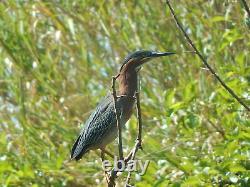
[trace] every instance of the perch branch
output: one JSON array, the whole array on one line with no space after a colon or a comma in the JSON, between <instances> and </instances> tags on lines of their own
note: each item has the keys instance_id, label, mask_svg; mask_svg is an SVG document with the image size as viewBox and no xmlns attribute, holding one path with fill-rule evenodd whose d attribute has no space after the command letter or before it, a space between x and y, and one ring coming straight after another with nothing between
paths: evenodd
<instances>
[{"instance_id":1,"label":"perch branch","mask_svg":"<svg viewBox=\"0 0 250 187\"><path fill-rule=\"evenodd\" d=\"M169 1L170 0L166 0L166 2L175 21L178 27L184 35L186 39L191 46L199 57L203 63L209 70L220 83L238 102L239 103L243 106L249 111L250 111L250 108L237 96L231 88L227 86L227 85L217 74L213 69L207 62L206 60L196 47L186 32L182 26L175 13Z\"/></svg>"},{"instance_id":2,"label":"perch branch","mask_svg":"<svg viewBox=\"0 0 250 187\"><path fill-rule=\"evenodd\" d=\"M141 111L140 104L140 96L139 92L136 92L136 105L137 111L138 127L138 131L137 140L139 144L138 143L139 148L142 148L142 125Z\"/></svg>"},{"instance_id":3,"label":"perch branch","mask_svg":"<svg viewBox=\"0 0 250 187\"><path fill-rule=\"evenodd\" d=\"M137 90L136 94L135 92L136 105L137 111L138 129L138 133L137 137L136 142L133 148L125 160L125 164L127 165L128 161L133 160L134 160L138 149L142 149L141 145L142 143L141 136L142 138L142 122L141 113L140 102L139 91ZM117 96L116 94L115 85L115 80L116 80L118 76L114 77L113 78L112 85L114 102L115 106L116 115L117 119L117 125L119 128L120 124L120 120L117 114L117 104L116 106L117 98L121 96ZM108 186L111 187L115 186L115 180L117 176L117 171L113 168L110 175L108 183ZM118 133L119 154L119 158L123 160L123 156L122 147L120 143L119 142L121 142L120 139L122 134L118 127ZM131 172L129 172L126 181L126 186L130 186L129 184L131 177ZM138 88L140 83L141 82L138 82ZM122 157L120 157L120 152L122 155Z\"/></svg>"},{"instance_id":4,"label":"perch branch","mask_svg":"<svg viewBox=\"0 0 250 187\"><path fill-rule=\"evenodd\" d=\"M137 152L140 147L141 146L139 141L137 139L136 142L134 146L133 151L131 153L130 159L126 161L126 163L130 160L134 160ZM126 181L126 186L132 186L130 185L129 185L131 177L131 173L129 170L128 175Z\"/></svg>"},{"instance_id":5,"label":"perch branch","mask_svg":"<svg viewBox=\"0 0 250 187\"><path fill-rule=\"evenodd\" d=\"M121 121L119 113L117 107L117 98L118 98L116 93L115 82L118 77L119 77L119 73L117 76L113 76L112 79L112 86L114 107L115 112L116 116L117 125L118 133L118 141L119 157L120 160L123 160L123 154L122 137L122 132ZM108 187L114 187L115 185L115 180L117 176L117 170L116 172L114 168L111 171L111 172L108 183Z\"/></svg>"},{"instance_id":6,"label":"perch branch","mask_svg":"<svg viewBox=\"0 0 250 187\"><path fill-rule=\"evenodd\" d=\"M117 124L118 134L118 141L119 155L119 159L122 160L123 160L123 156L122 135L122 130L120 118L120 114L117 108L117 98L115 86L115 82L119 75L115 76L114 76L112 80L112 84L113 96L114 107L115 111Z\"/></svg>"},{"instance_id":7,"label":"perch branch","mask_svg":"<svg viewBox=\"0 0 250 187\"><path fill-rule=\"evenodd\" d=\"M137 152L140 149L142 149L142 119L141 115L140 98L140 91L139 93L140 85L140 80L138 80L138 89L136 93L135 92L136 102L137 115L138 127L138 133L137 137L136 142L133 149L132 150L126 158L125 162L127 163L130 160L134 160ZM129 170L128 175L126 181L126 186L128 187L132 185L129 185L131 177L131 173Z\"/></svg>"}]
</instances>

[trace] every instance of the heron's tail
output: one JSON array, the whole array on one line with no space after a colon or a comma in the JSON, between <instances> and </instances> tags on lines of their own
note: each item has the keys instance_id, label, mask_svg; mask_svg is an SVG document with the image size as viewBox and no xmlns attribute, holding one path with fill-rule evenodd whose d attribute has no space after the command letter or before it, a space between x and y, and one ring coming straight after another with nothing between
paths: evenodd
<instances>
[{"instance_id":1,"label":"heron's tail","mask_svg":"<svg viewBox=\"0 0 250 187\"><path fill-rule=\"evenodd\" d=\"M71 150L71 157L70 155L71 160L76 160L76 161L81 159L83 155L89 151L88 148L88 146L83 143L82 140L82 136L81 134L75 142Z\"/></svg>"}]
</instances>

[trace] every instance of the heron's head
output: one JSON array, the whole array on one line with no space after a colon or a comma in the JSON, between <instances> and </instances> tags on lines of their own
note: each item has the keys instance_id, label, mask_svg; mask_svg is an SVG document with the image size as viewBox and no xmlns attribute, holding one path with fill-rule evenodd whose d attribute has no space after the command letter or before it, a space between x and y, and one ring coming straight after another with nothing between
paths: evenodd
<instances>
[{"instance_id":1,"label":"heron's head","mask_svg":"<svg viewBox=\"0 0 250 187\"><path fill-rule=\"evenodd\" d=\"M175 54L176 53L170 52L159 52L143 50L138 50L140 51L137 51L128 55L123 62L123 63L120 69L120 73L125 70L130 71L134 71L138 72L143 64L144 64L152 59L157 58L155 57L167 56Z\"/></svg>"}]
</instances>

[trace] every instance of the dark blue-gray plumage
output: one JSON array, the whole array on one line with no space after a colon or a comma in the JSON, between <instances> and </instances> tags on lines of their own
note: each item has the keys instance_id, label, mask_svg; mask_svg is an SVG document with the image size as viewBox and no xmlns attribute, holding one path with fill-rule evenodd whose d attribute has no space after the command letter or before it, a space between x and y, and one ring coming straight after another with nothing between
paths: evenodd
<instances>
[{"instance_id":1,"label":"dark blue-gray plumage","mask_svg":"<svg viewBox=\"0 0 250 187\"><path fill-rule=\"evenodd\" d=\"M110 92L98 105L87 121L79 136L75 142L71 151L71 159L79 160L84 154L90 150L96 149L100 149L105 150L106 145L113 141L117 136L117 131L116 117L113 100L113 96ZM135 103L134 95L137 90L137 80L138 72L143 64L151 59L155 57L166 56L174 54L170 52L161 53L150 51L140 50L142 51L137 51L127 56L124 60L118 76L119 86L118 96L121 95L117 99L117 112L121 120L121 124L123 127L131 116L134 103Z\"/></svg>"},{"instance_id":2,"label":"dark blue-gray plumage","mask_svg":"<svg viewBox=\"0 0 250 187\"><path fill-rule=\"evenodd\" d=\"M71 158L77 160L81 158L83 154L87 152L92 149L99 149L97 148L105 149L105 146L112 141L117 137L116 117L113 100L113 95L110 93L100 102L94 111L86 122L85 126L82 130L72 149ZM121 125L124 125L126 123L130 116L121 115L121 111L125 111L123 110L127 109L122 107L122 103L125 102L130 103L129 109L130 108L132 109L134 103L134 99L125 97L121 97L117 99L117 107L118 111L117 112L121 117Z\"/></svg>"}]
</instances>

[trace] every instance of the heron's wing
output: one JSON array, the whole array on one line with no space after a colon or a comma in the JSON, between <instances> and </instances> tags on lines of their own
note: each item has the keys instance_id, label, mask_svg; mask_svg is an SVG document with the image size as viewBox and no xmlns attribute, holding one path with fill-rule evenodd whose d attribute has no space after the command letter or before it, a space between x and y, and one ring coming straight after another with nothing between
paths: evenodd
<instances>
[{"instance_id":1,"label":"heron's wing","mask_svg":"<svg viewBox=\"0 0 250 187\"><path fill-rule=\"evenodd\" d=\"M116 120L116 118L114 108L112 95L108 95L101 101L89 118L86 122L86 124L75 143L74 144L71 153L71 159L75 159L77 160L81 158L84 153L88 151L88 147L92 145L94 145L99 142L105 134L111 130L113 122L114 124Z\"/></svg>"},{"instance_id":2,"label":"heron's wing","mask_svg":"<svg viewBox=\"0 0 250 187\"><path fill-rule=\"evenodd\" d=\"M104 98L103 98L99 104L97 106L86 122L85 125L86 126L82 129L81 134L82 134L88 129L92 126L92 123L98 121L97 118L100 118L103 113L110 107L111 107L111 104L113 107L113 98L111 94L109 94Z\"/></svg>"}]
</instances>

